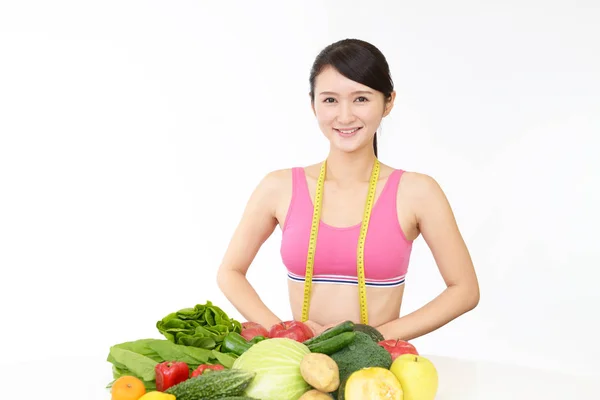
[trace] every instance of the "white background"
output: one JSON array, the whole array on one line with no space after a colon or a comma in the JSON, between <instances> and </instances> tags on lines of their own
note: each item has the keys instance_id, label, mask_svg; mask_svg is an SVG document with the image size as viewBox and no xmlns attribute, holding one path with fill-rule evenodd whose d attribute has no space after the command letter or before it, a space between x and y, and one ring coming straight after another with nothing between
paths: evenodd
<instances>
[{"instance_id":1,"label":"white background","mask_svg":"<svg viewBox=\"0 0 600 400\"><path fill-rule=\"evenodd\" d=\"M600 129L600 7L596 1L501 1L344 2L67 1L3 1L0 6L0 286L2 363L81 355L95 357L102 366L111 344L147 337L160 337L154 325L167 313L211 300L234 317L240 317L216 287L215 272L252 189L268 171L322 161L328 148L310 110L308 76L313 59L325 45L348 36L364 39L378 46L388 58L398 94L395 109L381 127L380 159L391 166L433 175L446 192L475 263L481 287L481 302L475 310L413 343L424 353L495 361L580 374L600 374L599 290L600 165L596 140ZM248 275L265 302L283 319L291 318L277 230L258 255ZM443 290L443 282L422 238L416 242L407 280L403 314L416 310Z\"/></svg>"}]
</instances>

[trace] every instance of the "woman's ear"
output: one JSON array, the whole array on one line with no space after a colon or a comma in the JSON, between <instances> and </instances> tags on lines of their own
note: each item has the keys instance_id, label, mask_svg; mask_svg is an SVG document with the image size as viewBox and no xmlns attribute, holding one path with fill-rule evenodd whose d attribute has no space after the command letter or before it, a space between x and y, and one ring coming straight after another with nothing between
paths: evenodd
<instances>
[{"instance_id":1,"label":"woman's ear","mask_svg":"<svg viewBox=\"0 0 600 400\"><path fill-rule=\"evenodd\" d=\"M316 111L314 106L314 102L312 98L312 94L310 93L309 92L309 96L311 107L312 110L314 115L316 116Z\"/></svg>"},{"instance_id":2,"label":"woman's ear","mask_svg":"<svg viewBox=\"0 0 600 400\"><path fill-rule=\"evenodd\" d=\"M386 101L384 109L383 117L386 117L391 111L394 105L395 98L396 96L396 92L394 91L392 91L390 96Z\"/></svg>"}]
</instances>

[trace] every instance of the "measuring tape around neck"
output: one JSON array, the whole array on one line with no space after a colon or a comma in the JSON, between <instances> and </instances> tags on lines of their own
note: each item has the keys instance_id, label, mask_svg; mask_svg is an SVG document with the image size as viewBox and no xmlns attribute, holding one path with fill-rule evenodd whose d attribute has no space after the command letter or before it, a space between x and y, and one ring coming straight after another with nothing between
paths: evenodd
<instances>
[{"instance_id":1,"label":"measuring tape around neck","mask_svg":"<svg viewBox=\"0 0 600 400\"><path fill-rule=\"evenodd\" d=\"M372 169L368 194L365 205L358 243L357 250L357 273L359 294L361 323L368 324L368 319L365 278L364 263L364 251L367 231L375 196L375 192L380 170L380 164L377 158L376 158ZM326 161L324 161L321 167L320 174L317 183L314 204L314 209L308 249L304 287L304 294L302 314L302 323L308 320L314 261L318 231L320 223L322 206L322 201L326 171Z\"/></svg>"}]
</instances>

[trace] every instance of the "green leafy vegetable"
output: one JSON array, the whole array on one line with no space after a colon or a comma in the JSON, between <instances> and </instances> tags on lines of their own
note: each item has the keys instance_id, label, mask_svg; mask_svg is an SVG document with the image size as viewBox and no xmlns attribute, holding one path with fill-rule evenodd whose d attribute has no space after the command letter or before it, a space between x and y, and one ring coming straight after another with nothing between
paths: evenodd
<instances>
[{"instance_id":1,"label":"green leafy vegetable","mask_svg":"<svg viewBox=\"0 0 600 400\"><path fill-rule=\"evenodd\" d=\"M255 377L246 390L246 396L263 400L296 400L309 390L310 386L305 381L301 374L300 365L303 358L306 354L310 354L309 348L304 344L288 338L273 338L261 341L255 344L236 359L233 368L257 373Z\"/></svg>"},{"instance_id":2,"label":"green leafy vegetable","mask_svg":"<svg viewBox=\"0 0 600 400\"><path fill-rule=\"evenodd\" d=\"M111 346L107 359L112 365L113 381L108 384L107 388L111 387L115 380L124 375L136 376L144 382L147 391L156 390L155 375L155 366L164 361L182 361L187 363L191 372L202 364L220 364L227 368L231 368L235 360L231 355L223 354L215 350L175 344L165 339L139 339L139 340L121 343Z\"/></svg>"},{"instance_id":3,"label":"green leafy vegetable","mask_svg":"<svg viewBox=\"0 0 600 400\"><path fill-rule=\"evenodd\" d=\"M192 308L184 308L169 314L155 324L158 330L168 341L176 344L212 350L212 349L219 350L224 337L230 332L234 332L241 333L242 327L240 322L228 316L222 309L215 305L209 300L205 304L198 304Z\"/></svg>"},{"instance_id":4,"label":"green leafy vegetable","mask_svg":"<svg viewBox=\"0 0 600 400\"><path fill-rule=\"evenodd\" d=\"M201 348L175 344L167 340L156 340L148 343L148 346L152 349L164 360L173 360L185 362L189 365L199 365L207 362L213 355L212 351Z\"/></svg>"},{"instance_id":5,"label":"green leafy vegetable","mask_svg":"<svg viewBox=\"0 0 600 400\"><path fill-rule=\"evenodd\" d=\"M157 339L142 339L137 341L118 344L111 347L107 359L112 365L113 381L108 384L107 388L111 387L115 380L122 376L129 375L135 376L139 378L143 381L147 391L156 390L154 367L163 360L147 345Z\"/></svg>"},{"instance_id":6,"label":"green leafy vegetable","mask_svg":"<svg viewBox=\"0 0 600 400\"><path fill-rule=\"evenodd\" d=\"M157 362L161 362L163 359L148 345L151 343L158 340L149 338L147 339L140 339L135 341L131 341L118 344L111 347L111 350L114 348L118 348L131 351L142 355L152 359ZM112 357L112 350L108 357L108 361L112 363L115 361Z\"/></svg>"},{"instance_id":7,"label":"green leafy vegetable","mask_svg":"<svg viewBox=\"0 0 600 400\"><path fill-rule=\"evenodd\" d=\"M155 367L157 362L145 356L126 349L118 348L113 348L110 353L116 362L124 366L137 376L138 376L145 381L150 381L155 379Z\"/></svg>"},{"instance_id":8,"label":"green leafy vegetable","mask_svg":"<svg viewBox=\"0 0 600 400\"><path fill-rule=\"evenodd\" d=\"M227 354L219 352L220 351L213 350L213 357L222 365L226 368L230 369L232 368L237 357L238 356L236 356L232 354Z\"/></svg>"}]
</instances>

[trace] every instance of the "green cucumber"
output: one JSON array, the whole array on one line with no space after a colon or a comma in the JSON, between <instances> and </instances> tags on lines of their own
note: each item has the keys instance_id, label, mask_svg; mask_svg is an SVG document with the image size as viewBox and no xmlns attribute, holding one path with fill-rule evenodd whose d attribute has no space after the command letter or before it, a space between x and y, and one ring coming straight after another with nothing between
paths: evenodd
<instances>
[{"instance_id":1,"label":"green cucumber","mask_svg":"<svg viewBox=\"0 0 600 400\"><path fill-rule=\"evenodd\" d=\"M245 391L256 375L254 371L247 371L239 369L230 369L228 370L215 371L209 374L190 378L165 390L165 393L172 394L179 400L195 400L218 399L229 396L243 396Z\"/></svg>"},{"instance_id":2,"label":"green cucumber","mask_svg":"<svg viewBox=\"0 0 600 400\"><path fill-rule=\"evenodd\" d=\"M342 333L347 332L353 331L355 324L351 321L348 320L330 328L318 335L303 342L307 346L332 338Z\"/></svg>"},{"instance_id":3,"label":"green cucumber","mask_svg":"<svg viewBox=\"0 0 600 400\"><path fill-rule=\"evenodd\" d=\"M373 341L377 343L384 340L384 338L382 334L375 328L369 325L363 324L355 324L354 329L354 331L366 333Z\"/></svg>"},{"instance_id":4,"label":"green cucumber","mask_svg":"<svg viewBox=\"0 0 600 400\"><path fill-rule=\"evenodd\" d=\"M314 343L310 344L307 346L312 353L322 353L328 355L330 355L344 348L352 343L357 333L353 331L348 332L343 332L333 337Z\"/></svg>"}]
</instances>

